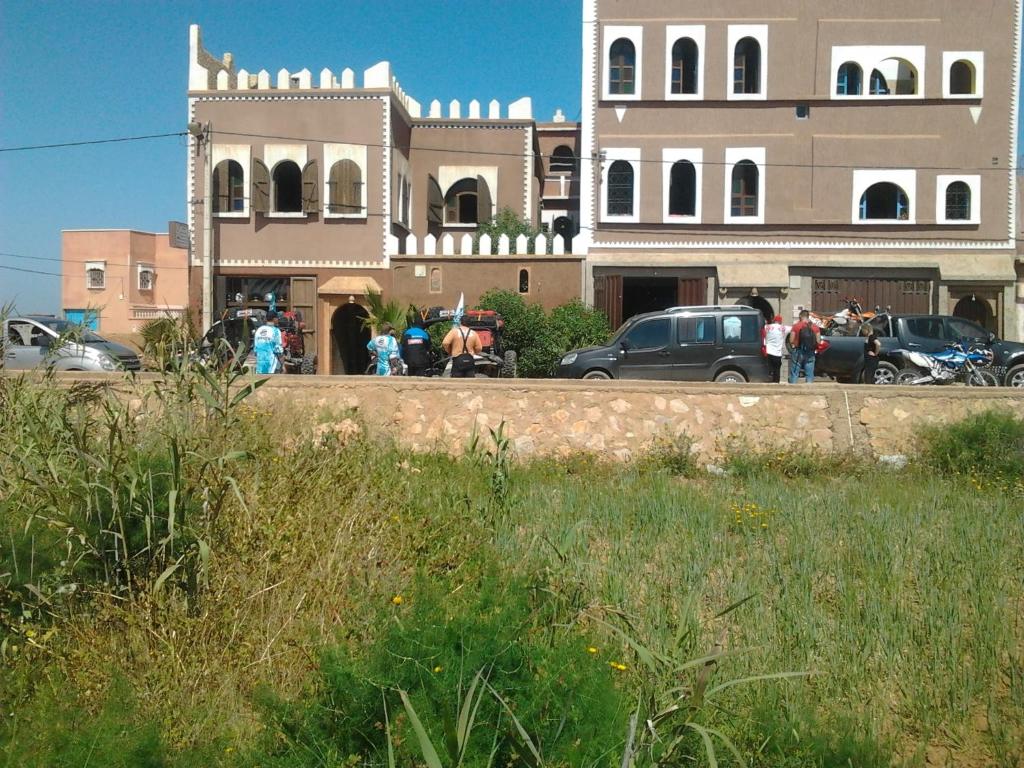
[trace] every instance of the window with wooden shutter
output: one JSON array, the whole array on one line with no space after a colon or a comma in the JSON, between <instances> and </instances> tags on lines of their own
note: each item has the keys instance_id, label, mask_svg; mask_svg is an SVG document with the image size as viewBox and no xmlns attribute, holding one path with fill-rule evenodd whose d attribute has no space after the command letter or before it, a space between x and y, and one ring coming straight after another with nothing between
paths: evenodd
<instances>
[{"instance_id":1,"label":"window with wooden shutter","mask_svg":"<svg viewBox=\"0 0 1024 768\"><path fill-rule=\"evenodd\" d=\"M244 173L241 165L236 160L223 160L215 166L213 177L213 213L243 212L245 208Z\"/></svg>"},{"instance_id":2,"label":"window with wooden shutter","mask_svg":"<svg viewBox=\"0 0 1024 768\"><path fill-rule=\"evenodd\" d=\"M761 64L761 45L755 38L745 37L736 44L734 55L733 82L733 92L737 94L757 94L761 92L760 74Z\"/></svg>"},{"instance_id":3,"label":"window with wooden shutter","mask_svg":"<svg viewBox=\"0 0 1024 768\"><path fill-rule=\"evenodd\" d=\"M440 225L443 221L445 206L445 198L435 177L431 175L428 178L428 188L427 197L428 201L427 216L428 225Z\"/></svg>"},{"instance_id":4,"label":"window with wooden shutter","mask_svg":"<svg viewBox=\"0 0 1024 768\"><path fill-rule=\"evenodd\" d=\"M734 165L732 173L731 209L731 216L737 217L758 216L759 206L758 196L759 190L759 171L757 165L749 160L744 160Z\"/></svg>"},{"instance_id":5,"label":"window with wooden shutter","mask_svg":"<svg viewBox=\"0 0 1024 768\"><path fill-rule=\"evenodd\" d=\"M295 162L290 160L284 160L276 164L272 172L273 192L273 212L292 213L301 213L303 209L303 172Z\"/></svg>"},{"instance_id":6,"label":"window with wooden shutter","mask_svg":"<svg viewBox=\"0 0 1024 768\"><path fill-rule=\"evenodd\" d=\"M270 175L267 167L260 159L253 159L252 164L252 209L258 213L268 213L270 209Z\"/></svg>"},{"instance_id":7,"label":"window with wooden shutter","mask_svg":"<svg viewBox=\"0 0 1024 768\"><path fill-rule=\"evenodd\" d=\"M361 215L365 213L362 202L362 191L363 187L362 170L356 162L350 159L343 159L333 164L330 171L328 186L330 194L329 211L334 214L340 214Z\"/></svg>"},{"instance_id":8,"label":"window with wooden shutter","mask_svg":"<svg viewBox=\"0 0 1024 768\"><path fill-rule=\"evenodd\" d=\"M611 164L607 178L607 215L613 216L618 215L633 215L634 187L634 173L632 165L628 161L618 160Z\"/></svg>"},{"instance_id":9,"label":"window with wooden shutter","mask_svg":"<svg viewBox=\"0 0 1024 768\"><path fill-rule=\"evenodd\" d=\"M479 205L478 184L483 180L478 177L477 179L471 178L462 179L451 186L444 199L445 213L444 220L445 224L478 224L482 206ZM487 196L487 217L485 221L490 221L490 207L489 194L486 190L486 183L484 183L484 189Z\"/></svg>"},{"instance_id":10,"label":"window with wooden shutter","mask_svg":"<svg viewBox=\"0 0 1024 768\"><path fill-rule=\"evenodd\" d=\"M487 223L491 221L492 217L492 200L489 188L485 179L481 176L477 176L477 206L475 223Z\"/></svg>"},{"instance_id":11,"label":"window with wooden shutter","mask_svg":"<svg viewBox=\"0 0 1024 768\"><path fill-rule=\"evenodd\" d=\"M319 213L319 202L318 179L317 164L315 160L309 160L303 168L301 176L302 182L302 211L306 213Z\"/></svg>"}]
</instances>

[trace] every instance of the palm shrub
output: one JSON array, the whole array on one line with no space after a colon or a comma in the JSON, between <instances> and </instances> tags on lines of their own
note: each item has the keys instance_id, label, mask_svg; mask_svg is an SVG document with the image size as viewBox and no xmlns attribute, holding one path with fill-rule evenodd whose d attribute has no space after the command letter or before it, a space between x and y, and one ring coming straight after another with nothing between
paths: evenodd
<instances>
[{"instance_id":1,"label":"palm shrub","mask_svg":"<svg viewBox=\"0 0 1024 768\"><path fill-rule=\"evenodd\" d=\"M369 329L379 330L385 322L390 323L397 333L401 334L407 327L410 316L415 315L415 308L410 305L404 305L396 300L384 301L382 295L378 292L367 289L366 294L366 299L368 314L363 320L364 328Z\"/></svg>"}]
</instances>

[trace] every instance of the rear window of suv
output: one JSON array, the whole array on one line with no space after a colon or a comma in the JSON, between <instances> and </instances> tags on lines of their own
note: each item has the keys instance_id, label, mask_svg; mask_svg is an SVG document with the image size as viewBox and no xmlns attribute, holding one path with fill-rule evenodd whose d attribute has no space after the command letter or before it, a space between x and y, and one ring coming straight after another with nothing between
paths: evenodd
<instances>
[{"instance_id":1,"label":"rear window of suv","mask_svg":"<svg viewBox=\"0 0 1024 768\"><path fill-rule=\"evenodd\" d=\"M911 335L922 338L933 339L944 339L942 318L930 317L919 317L917 318L910 318L906 320L908 330Z\"/></svg>"},{"instance_id":2,"label":"rear window of suv","mask_svg":"<svg viewBox=\"0 0 1024 768\"><path fill-rule=\"evenodd\" d=\"M758 317L752 314L732 315L726 314L722 318L723 341L727 343L752 343L760 341Z\"/></svg>"}]
</instances>

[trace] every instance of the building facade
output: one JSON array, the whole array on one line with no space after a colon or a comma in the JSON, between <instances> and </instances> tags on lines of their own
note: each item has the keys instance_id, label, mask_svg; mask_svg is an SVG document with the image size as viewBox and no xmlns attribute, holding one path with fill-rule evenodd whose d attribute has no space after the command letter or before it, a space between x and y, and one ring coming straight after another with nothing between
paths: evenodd
<instances>
[{"instance_id":1,"label":"building facade","mask_svg":"<svg viewBox=\"0 0 1024 768\"><path fill-rule=\"evenodd\" d=\"M188 194L192 248L191 292L193 311L207 323L232 307L267 307L272 300L279 308L302 311L321 373L361 372L365 367L367 293L419 306L454 306L461 294L469 305L490 288L516 290L549 307L581 294L584 259L565 247L576 221L560 222L567 234L520 241L474 237L478 226L505 209L534 223L542 220L542 201L547 201L546 169L541 147L558 134L571 142L576 126L558 123L558 130L539 129L528 97L509 104L451 101L444 109L438 100L425 107L404 92L385 61L363 72L322 70L315 78L308 70L251 73L235 67L230 53L217 60L203 48L198 26L190 29ZM571 218L575 177L555 203Z\"/></svg>"},{"instance_id":2,"label":"building facade","mask_svg":"<svg viewBox=\"0 0 1024 768\"><path fill-rule=\"evenodd\" d=\"M1021 291L1016 263L1016 148L1020 47L1020 4L1014 0L993 0L982 15L973 3L909 1L899 4L871 1L854 5L836 0L719 3L712 0L584 0L580 228L575 247L588 251L584 293L615 322L639 312L680 304L747 303L790 318L802 307L837 310L845 298L900 312L939 312L966 316L1009 338L1021 337Z\"/></svg>"},{"instance_id":3,"label":"building facade","mask_svg":"<svg viewBox=\"0 0 1024 768\"><path fill-rule=\"evenodd\" d=\"M189 284L188 250L172 244L167 233L153 233L121 229L62 230L62 307L65 318L108 335L135 335L146 321L162 317L180 317L187 311Z\"/></svg>"}]
</instances>

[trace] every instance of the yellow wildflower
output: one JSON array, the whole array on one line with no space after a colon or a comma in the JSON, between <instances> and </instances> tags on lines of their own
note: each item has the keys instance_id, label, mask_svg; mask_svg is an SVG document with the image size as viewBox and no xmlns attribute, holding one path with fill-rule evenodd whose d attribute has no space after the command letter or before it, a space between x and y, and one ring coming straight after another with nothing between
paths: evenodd
<instances>
[{"instance_id":1,"label":"yellow wildflower","mask_svg":"<svg viewBox=\"0 0 1024 768\"><path fill-rule=\"evenodd\" d=\"M586 651L590 654L595 654L599 653L597 648L593 646L589 646Z\"/></svg>"},{"instance_id":2,"label":"yellow wildflower","mask_svg":"<svg viewBox=\"0 0 1024 768\"><path fill-rule=\"evenodd\" d=\"M439 665L438 665L434 667L433 672L436 674L440 673L443 671L443 667Z\"/></svg>"},{"instance_id":3,"label":"yellow wildflower","mask_svg":"<svg viewBox=\"0 0 1024 768\"><path fill-rule=\"evenodd\" d=\"M403 597L400 595L394 595L391 600L392 604L396 605L401 605L403 602Z\"/></svg>"},{"instance_id":4,"label":"yellow wildflower","mask_svg":"<svg viewBox=\"0 0 1024 768\"><path fill-rule=\"evenodd\" d=\"M625 671L627 668L625 664L616 661L612 661L608 663L610 667L618 671Z\"/></svg>"}]
</instances>

